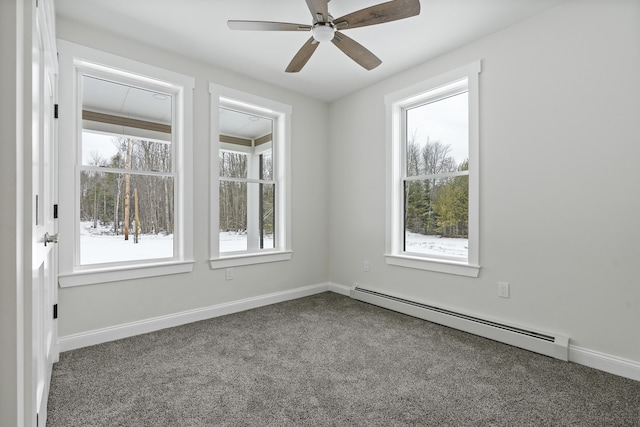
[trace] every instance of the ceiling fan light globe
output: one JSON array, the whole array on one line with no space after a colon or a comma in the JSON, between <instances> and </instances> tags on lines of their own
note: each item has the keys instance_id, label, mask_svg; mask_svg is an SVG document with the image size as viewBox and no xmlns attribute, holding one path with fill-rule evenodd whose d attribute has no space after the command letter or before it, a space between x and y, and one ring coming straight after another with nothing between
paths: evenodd
<instances>
[{"instance_id":1,"label":"ceiling fan light globe","mask_svg":"<svg viewBox=\"0 0 640 427\"><path fill-rule=\"evenodd\" d=\"M335 32L335 28L329 25L317 25L312 28L312 35L314 39L318 42L326 42L330 41L334 38Z\"/></svg>"}]
</instances>

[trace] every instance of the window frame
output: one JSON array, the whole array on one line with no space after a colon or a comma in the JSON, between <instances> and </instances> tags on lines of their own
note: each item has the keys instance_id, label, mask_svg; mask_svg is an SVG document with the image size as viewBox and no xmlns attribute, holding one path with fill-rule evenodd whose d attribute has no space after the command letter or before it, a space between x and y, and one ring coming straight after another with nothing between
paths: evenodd
<instances>
[{"instance_id":1,"label":"window frame","mask_svg":"<svg viewBox=\"0 0 640 427\"><path fill-rule=\"evenodd\" d=\"M60 173L60 185L67 188L73 188L73 192L60 192L60 206L70 206L67 215L60 216L60 269L59 282L61 287L75 286L190 272L193 268L193 221L188 220L193 217L193 168L192 151L194 78L73 43L59 40L61 70L60 87L60 102L67 113L60 116L60 151L69 155L59 157ZM81 157L82 130L82 102L81 79L85 76L106 78L116 83L161 91L171 95L175 104L172 115L172 165L174 181L174 257L99 264L80 265L79 247L80 185L80 170L84 168Z\"/></svg>"},{"instance_id":2,"label":"window frame","mask_svg":"<svg viewBox=\"0 0 640 427\"><path fill-rule=\"evenodd\" d=\"M292 255L291 242L291 205L290 198L291 178L291 160L290 151L292 106L213 83L211 83L209 88L211 103L211 122L210 145L211 149L210 170L211 175L210 236L210 268L214 269L291 260ZM272 153L273 159L273 182L275 186L275 222L276 228L275 237L276 247L263 249L221 253L219 243L220 226L219 193L220 180L219 151L227 149L219 143L220 127L218 112L220 108L227 108L272 119L273 123ZM247 182L260 182L255 179L246 179Z\"/></svg>"},{"instance_id":3,"label":"window frame","mask_svg":"<svg viewBox=\"0 0 640 427\"><path fill-rule=\"evenodd\" d=\"M392 93L385 96L386 121L387 161L386 216L385 259L387 264L404 267L473 277L477 277L480 269L479 258L479 76L481 70L480 60ZM438 257L403 251L404 233L404 184L406 180L405 153L406 132L405 127L405 110L418 104L442 98L444 88L466 79L467 83L469 118L468 123L469 153L469 198L468 260L458 260L445 257Z\"/></svg>"}]
</instances>

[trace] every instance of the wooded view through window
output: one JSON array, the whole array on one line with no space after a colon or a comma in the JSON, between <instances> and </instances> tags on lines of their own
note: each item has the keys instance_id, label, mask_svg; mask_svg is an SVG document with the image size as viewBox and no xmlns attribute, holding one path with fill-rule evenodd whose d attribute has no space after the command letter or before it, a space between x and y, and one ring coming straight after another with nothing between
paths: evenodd
<instances>
[{"instance_id":1,"label":"wooded view through window","mask_svg":"<svg viewBox=\"0 0 640 427\"><path fill-rule=\"evenodd\" d=\"M219 165L220 176L219 185L219 249L221 253L272 249L276 247L275 234L275 189L273 157L273 120L240 111L220 107L220 127L222 132L220 136Z\"/></svg>"},{"instance_id":2,"label":"wooded view through window","mask_svg":"<svg viewBox=\"0 0 640 427\"><path fill-rule=\"evenodd\" d=\"M171 95L85 75L82 79L83 102L82 107L81 161L79 167L79 265L86 265L174 257L174 157L172 138L172 120L173 108Z\"/></svg>"},{"instance_id":3,"label":"wooded view through window","mask_svg":"<svg viewBox=\"0 0 640 427\"><path fill-rule=\"evenodd\" d=\"M406 132L404 194L404 252L457 258L468 258L469 198L468 96L466 90L405 109L405 126Z\"/></svg>"}]
</instances>

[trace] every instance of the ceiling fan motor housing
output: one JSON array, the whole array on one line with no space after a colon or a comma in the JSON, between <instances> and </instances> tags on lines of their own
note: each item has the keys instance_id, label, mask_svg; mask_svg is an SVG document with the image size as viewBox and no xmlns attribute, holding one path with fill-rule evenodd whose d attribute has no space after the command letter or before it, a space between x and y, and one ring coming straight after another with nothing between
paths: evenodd
<instances>
[{"instance_id":1,"label":"ceiling fan motor housing","mask_svg":"<svg viewBox=\"0 0 640 427\"><path fill-rule=\"evenodd\" d=\"M326 42L330 41L334 38L335 32L335 28L333 24L329 22L325 23L318 22L313 25L312 30L312 35L314 39L318 42Z\"/></svg>"}]
</instances>

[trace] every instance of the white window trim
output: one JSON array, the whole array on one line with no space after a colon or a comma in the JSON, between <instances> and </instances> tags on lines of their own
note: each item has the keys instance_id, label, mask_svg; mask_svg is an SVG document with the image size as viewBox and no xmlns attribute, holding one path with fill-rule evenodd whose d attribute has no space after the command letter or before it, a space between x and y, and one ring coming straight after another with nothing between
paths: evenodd
<instances>
[{"instance_id":1,"label":"white window trim","mask_svg":"<svg viewBox=\"0 0 640 427\"><path fill-rule=\"evenodd\" d=\"M210 163L211 167L210 242L210 268L214 269L291 260L292 255L291 242L291 157L290 152L292 107L288 105L230 88L211 83L209 89L211 100L211 133L210 137L211 151ZM259 251L246 251L221 254L219 248L219 152L218 154L220 128L218 111L222 104L227 106L234 103L238 104L242 108L264 113L269 116L278 118L277 123L278 128L274 130L274 153L276 153L274 176L276 183L276 242L281 242L277 249L263 249Z\"/></svg>"},{"instance_id":2,"label":"white window trim","mask_svg":"<svg viewBox=\"0 0 640 427\"><path fill-rule=\"evenodd\" d=\"M60 71L60 89L59 100L61 107L59 130L60 152L66 154L59 157L60 185L74 191L60 191L60 229L59 283L61 287L67 287L190 272L193 268L193 100L195 78L62 40L58 40ZM127 79L164 85L176 94L177 104L176 137L179 147L174 154L174 162L177 173L174 184L177 189L175 234L176 242L173 258L165 260L154 259L122 264L79 266L76 259L78 229L77 224L79 213L76 168L80 130L79 126L81 101L77 81L79 68L89 68L98 72L103 71Z\"/></svg>"},{"instance_id":3,"label":"white window trim","mask_svg":"<svg viewBox=\"0 0 640 427\"><path fill-rule=\"evenodd\" d=\"M387 156L386 217L386 238L385 257L387 264L398 266L472 277L477 277L480 269L479 260L479 98L479 74L481 70L481 60L467 65L385 96ZM464 78L468 79L469 129L469 248L467 261L459 261L423 256L410 255L401 251L400 242L404 233L401 215L402 211L402 182L403 150L401 141L403 136L401 114L403 107L411 104L429 92Z\"/></svg>"}]
</instances>

